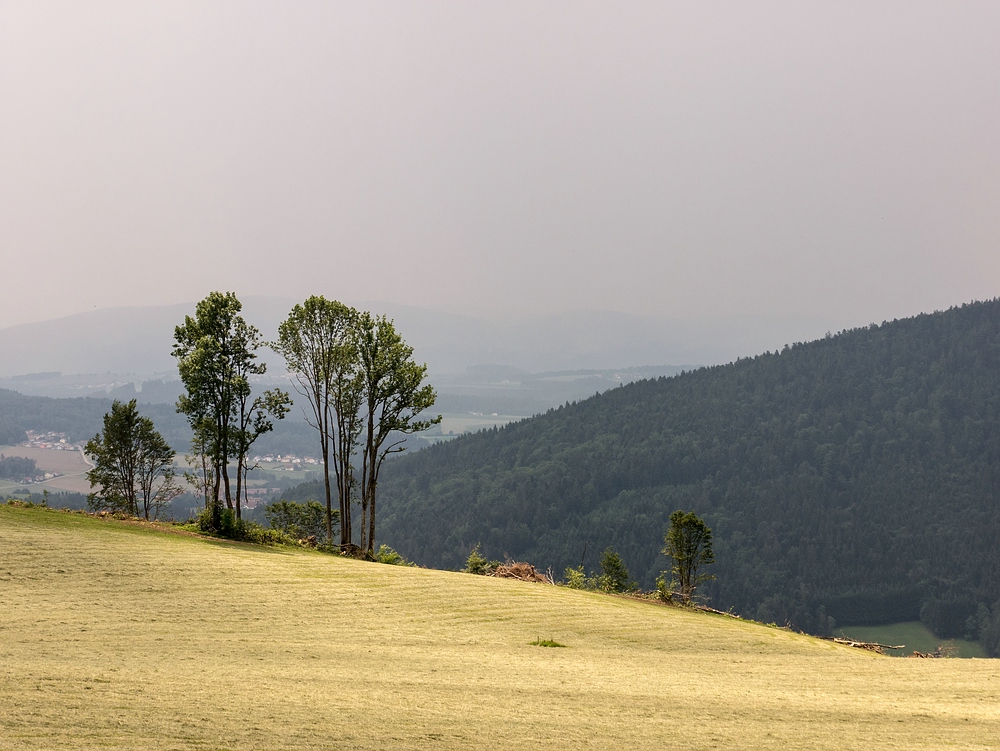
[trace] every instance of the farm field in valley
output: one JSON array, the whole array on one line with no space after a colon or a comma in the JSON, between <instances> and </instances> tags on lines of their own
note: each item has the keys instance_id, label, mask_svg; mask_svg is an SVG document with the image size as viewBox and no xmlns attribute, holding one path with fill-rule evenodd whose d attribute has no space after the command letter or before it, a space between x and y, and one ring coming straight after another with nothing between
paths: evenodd
<instances>
[{"instance_id":1,"label":"farm field in valley","mask_svg":"<svg viewBox=\"0 0 1000 751\"><path fill-rule=\"evenodd\" d=\"M85 474L91 467L79 450L58 450L20 446L0 446L0 453L9 457L14 456L34 459L39 472L59 472L62 476L28 486L0 479L0 492L10 492L15 489L26 487L39 494L45 487L52 491L65 491L81 493L89 493L91 488Z\"/></svg>"},{"instance_id":2,"label":"farm field in valley","mask_svg":"<svg viewBox=\"0 0 1000 751\"><path fill-rule=\"evenodd\" d=\"M360 562L293 548L266 548L206 539L156 526L0 505L0 749L334 749L606 748L835 749L1000 748L1000 660L894 659L755 624L589 592L454 573ZM533 647L536 639L557 641L567 648Z\"/></svg>"}]
</instances>

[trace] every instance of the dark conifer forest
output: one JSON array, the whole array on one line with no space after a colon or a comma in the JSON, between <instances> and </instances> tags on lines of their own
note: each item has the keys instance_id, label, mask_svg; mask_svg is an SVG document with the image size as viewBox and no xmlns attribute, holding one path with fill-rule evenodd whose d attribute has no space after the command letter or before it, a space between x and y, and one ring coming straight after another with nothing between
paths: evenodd
<instances>
[{"instance_id":1,"label":"dark conifer forest","mask_svg":"<svg viewBox=\"0 0 1000 751\"><path fill-rule=\"evenodd\" d=\"M680 508L702 515L715 532L716 580L704 586L713 606L823 634L838 625L924 620L940 637L960 636L1000 598L1000 301L995 300L854 330L728 364L631 384L506 427L460 438L395 460L384 472L382 538L407 557L427 566L460 568L477 542L488 557L511 556L560 573L569 565L595 569L600 551L613 545L638 580L649 589L667 561L659 554L670 513Z\"/></svg>"}]
</instances>

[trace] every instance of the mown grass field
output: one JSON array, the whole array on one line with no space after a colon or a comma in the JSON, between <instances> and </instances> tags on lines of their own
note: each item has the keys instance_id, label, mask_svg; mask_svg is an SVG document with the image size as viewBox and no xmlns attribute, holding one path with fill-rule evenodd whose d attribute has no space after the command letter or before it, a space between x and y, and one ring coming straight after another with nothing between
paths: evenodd
<instances>
[{"instance_id":1,"label":"mown grass field","mask_svg":"<svg viewBox=\"0 0 1000 751\"><path fill-rule=\"evenodd\" d=\"M306 551L256 548L53 511L0 506L0 749L423 749L883 749L1000 748L1000 661L891 659L762 626L592 593L451 573L343 560ZM536 639L559 641L566 649L531 646Z\"/></svg>"}]
</instances>

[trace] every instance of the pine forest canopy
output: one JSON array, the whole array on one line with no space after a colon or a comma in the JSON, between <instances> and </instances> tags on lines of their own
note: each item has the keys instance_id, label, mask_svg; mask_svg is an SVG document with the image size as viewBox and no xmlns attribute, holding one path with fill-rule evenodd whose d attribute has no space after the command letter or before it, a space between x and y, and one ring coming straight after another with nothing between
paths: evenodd
<instances>
[{"instance_id":1,"label":"pine forest canopy","mask_svg":"<svg viewBox=\"0 0 1000 751\"><path fill-rule=\"evenodd\" d=\"M703 517L714 532L715 580L702 585L715 606L822 634L838 625L898 622L922 617L941 637L961 636L971 616L1000 601L1000 299L849 331L722 366L634 383L524 421L440 444L388 464L382 476L382 529L389 544L422 565L459 569L477 542L489 558L509 556L559 571L578 564L587 550L591 569L598 551L612 544L647 589L669 565L660 552L671 512L686 508Z\"/></svg>"}]
</instances>

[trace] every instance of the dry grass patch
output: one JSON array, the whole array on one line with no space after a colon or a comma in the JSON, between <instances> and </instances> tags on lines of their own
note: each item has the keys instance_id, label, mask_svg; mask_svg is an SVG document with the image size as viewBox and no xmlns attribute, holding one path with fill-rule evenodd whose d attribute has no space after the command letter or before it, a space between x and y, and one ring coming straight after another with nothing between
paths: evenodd
<instances>
[{"instance_id":1,"label":"dry grass patch","mask_svg":"<svg viewBox=\"0 0 1000 751\"><path fill-rule=\"evenodd\" d=\"M511 748L831 748L997 748L1000 735L1000 660L904 660L881 657L767 627L590 593L485 577L342 560L306 551L262 548L159 533L148 528L44 510L0 507L0 748L322 749ZM570 648L540 649L530 643L541 635Z\"/></svg>"}]
</instances>

